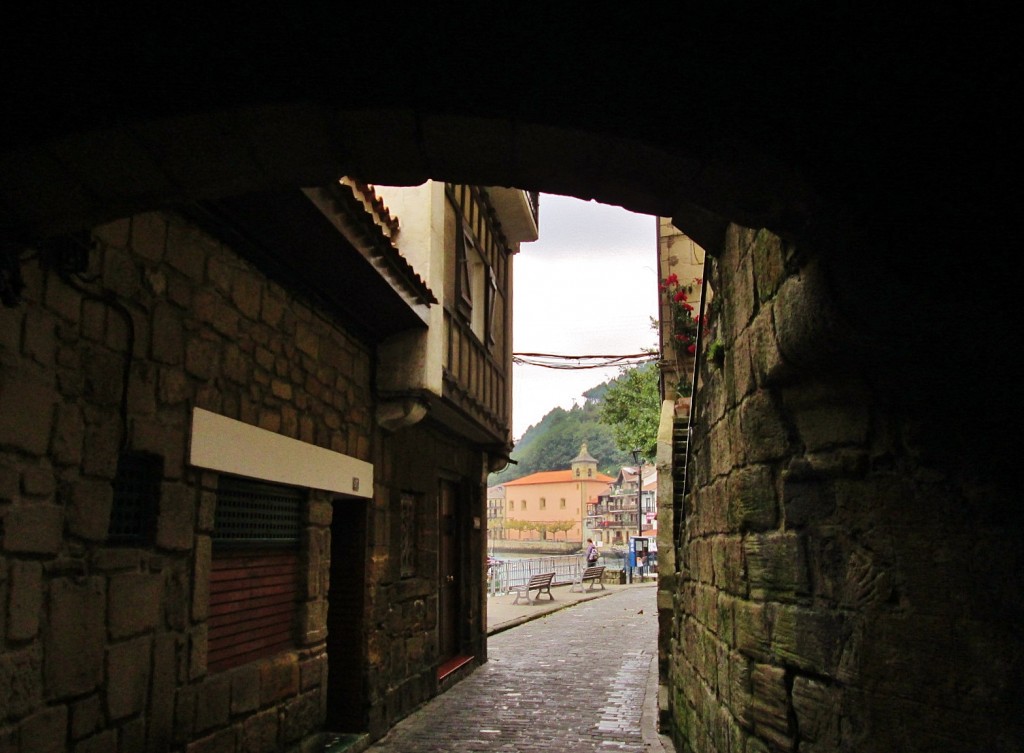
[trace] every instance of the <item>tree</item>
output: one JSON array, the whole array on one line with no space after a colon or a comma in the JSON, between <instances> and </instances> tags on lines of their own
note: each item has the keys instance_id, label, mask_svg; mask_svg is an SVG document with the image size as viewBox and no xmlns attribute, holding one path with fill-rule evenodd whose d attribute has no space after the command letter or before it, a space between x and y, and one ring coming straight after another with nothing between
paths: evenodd
<instances>
[{"instance_id":1,"label":"tree","mask_svg":"<svg viewBox=\"0 0 1024 753\"><path fill-rule=\"evenodd\" d=\"M549 524L549 529L556 534L556 539L558 531L565 534L574 527L576 521L568 520L564 520L562 521L556 521ZM564 537L567 541L567 536Z\"/></svg>"},{"instance_id":2,"label":"tree","mask_svg":"<svg viewBox=\"0 0 1024 753\"><path fill-rule=\"evenodd\" d=\"M512 457L516 462L500 473L491 475L488 480L488 486L504 483L540 471L567 469L583 443L587 442L589 451L599 462L599 471L611 475L615 475L620 467L631 462L629 455L616 447L612 429L600 421L600 398L608 383L603 383L585 393L588 398L584 405L567 410L557 407L553 409L537 424L528 428L512 452Z\"/></svg>"},{"instance_id":3,"label":"tree","mask_svg":"<svg viewBox=\"0 0 1024 753\"><path fill-rule=\"evenodd\" d=\"M600 420L611 427L618 448L627 452L639 447L643 456L649 460L654 460L657 446L657 435L660 411L659 375L655 364L651 363L635 368L624 368L621 374L608 388L601 403Z\"/></svg>"}]
</instances>

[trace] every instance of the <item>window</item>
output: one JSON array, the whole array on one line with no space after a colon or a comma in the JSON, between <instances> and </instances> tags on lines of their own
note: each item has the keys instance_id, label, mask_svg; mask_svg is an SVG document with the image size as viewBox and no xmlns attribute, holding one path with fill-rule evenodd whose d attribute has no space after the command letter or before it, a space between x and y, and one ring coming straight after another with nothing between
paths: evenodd
<instances>
[{"instance_id":1,"label":"window","mask_svg":"<svg viewBox=\"0 0 1024 753\"><path fill-rule=\"evenodd\" d=\"M546 509L546 498L542 497L540 499L540 503L539 505L540 509Z\"/></svg>"},{"instance_id":2,"label":"window","mask_svg":"<svg viewBox=\"0 0 1024 753\"><path fill-rule=\"evenodd\" d=\"M509 506L509 511L514 511L515 507L515 502L511 500L510 500L508 504Z\"/></svg>"},{"instance_id":3,"label":"window","mask_svg":"<svg viewBox=\"0 0 1024 753\"><path fill-rule=\"evenodd\" d=\"M526 509L527 511L527 501L522 499L521 504L521 509L525 511Z\"/></svg>"},{"instance_id":4,"label":"window","mask_svg":"<svg viewBox=\"0 0 1024 753\"><path fill-rule=\"evenodd\" d=\"M560 502L560 508L563 509L566 507L566 499L561 497Z\"/></svg>"},{"instance_id":5,"label":"window","mask_svg":"<svg viewBox=\"0 0 1024 753\"><path fill-rule=\"evenodd\" d=\"M463 222L458 227L456 242L457 257L456 262L456 289L457 293L456 306L458 311L466 321L471 321L473 309L473 288L472 279L471 256L476 256L475 249L471 251L467 248L471 242L467 243L467 231Z\"/></svg>"},{"instance_id":6,"label":"window","mask_svg":"<svg viewBox=\"0 0 1024 753\"><path fill-rule=\"evenodd\" d=\"M302 511L306 498L305 491L291 487L222 475L218 484L210 581L210 614L208 628L208 670L219 671L279 653L294 646L294 628L299 581L299 545L302 528Z\"/></svg>"},{"instance_id":7,"label":"window","mask_svg":"<svg viewBox=\"0 0 1024 753\"><path fill-rule=\"evenodd\" d=\"M587 471L587 475L588 477L592 477L593 475L593 470L592 468L588 468Z\"/></svg>"},{"instance_id":8,"label":"window","mask_svg":"<svg viewBox=\"0 0 1024 753\"><path fill-rule=\"evenodd\" d=\"M119 457L113 488L113 498L108 529L108 540L111 544L144 545L151 540L154 526L155 512L158 508L161 484L163 477L163 458L158 455L141 452L126 452Z\"/></svg>"},{"instance_id":9,"label":"window","mask_svg":"<svg viewBox=\"0 0 1024 753\"><path fill-rule=\"evenodd\" d=\"M580 476L580 469L577 467L575 470L575 476L578 477Z\"/></svg>"},{"instance_id":10,"label":"window","mask_svg":"<svg viewBox=\"0 0 1024 753\"><path fill-rule=\"evenodd\" d=\"M413 577L416 573L417 548L416 544L417 538L416 529L417 507L415 494L403 493L400 500L401 508L400 574L402 578Z\"/></svg>"},{"instance_id":11,"label":"window","mask_svg":"<svg viewBox=\"0 0 1024 753\"><path fill-rule=\"evenodd\" d=\"M495 314L498 289L497 278L493 268L488 266L486 272L487 280L486 295L487 293L486 318L486 330L487 334L486 343L489 348L493 348L497 341L497 332L496 328L497 322Z\"/></svg>"}]
</instances>

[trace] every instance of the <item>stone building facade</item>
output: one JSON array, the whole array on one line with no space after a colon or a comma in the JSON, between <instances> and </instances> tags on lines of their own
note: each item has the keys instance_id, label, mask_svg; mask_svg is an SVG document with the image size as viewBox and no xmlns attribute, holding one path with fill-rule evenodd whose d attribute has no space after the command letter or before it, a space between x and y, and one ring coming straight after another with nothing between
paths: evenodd
<instances>
[{"instance_id":1,"label":"stone building facade","mask_svg":"<svg viewBox=\"0 0 1024 753\"><path fill-rule=\"evenodd\" d=\"M333 731L375 736L486 657L483 569L485 473L507 451L509 415L475 405L488 420L470 437L437 406L405 413L377 394L377 364L384 341L410 329L426 331L429 287L395 251L376 273L393 292L362 314L266 266L236 204L134 215L44 248L21 264L23 287L18 305L0 311L0 751L240 751L319 750ZM361 229L335 262L350 275L361 274L355 246L388 243L381 220L388 213L371 191L350 184L329 188L330 199L347 207L349 228ZM317 197L296 192L269 203L306 212ZM483 190L448 187L448 197L487 197ZM445 403L443 390L402 399ZM481 222L501 233L497 212L481 213ZM517 244L499 235L505 264ZM430 285L443 291L444 264Z\"/></svg>"},{"instance_id":2,"label":"stone building facade","mask_svg":"<svg viewBox=\"0 0 1024 753\"><path fill-rule=\"evenodd\" d=\"M855 326L832 309L820 271L771 233L730 226L722 254L711 265L715 299L710 325L725 345L723 358L702 365L693 405L687 496L680 494L686 444L673 440L671 409L663 414L659 463L670 472L660 493L660 593L663 725L683 752L769 751L1018 750L1022 736L1019 693L1021 654L998 649L1020 643L1006 617L1015 608L1007 590L1020 568L1020 550L1005 522L1013 519L1012 507L985 478L985 459L942 431L943 417L921 413L902 393L889 393L872 382L871 355L863 350ZM666 518L675 513L679 534L675 542ZM678 415L675 439L687 417Z\"/></svg>"},{"instance_id":3,"label":"stone building facade","mask_svg":"<svg viewBox=\"0 0 1024 753\"><path fill-rule=\"evenodd\" d=\"M735 325L706 412L712 420L694 444L712 442L721 476L694 467L694 518L679 542L691 579L679 588L679 630L666 610L665 634L689 637L668 646L680 741L746 740L733 749L797 748L926 751L1017 750L1024 736L1018 699L1024 668L1019 626L1024 622L1024 535L1017 440L1021 413L1015 261L1018 130L1008 126L1006 96L1016 85L1017 24L1007 10L876 6L871 13L821 3L737 13L729 4L676 5L645 25L629 3L592 7L584 35L573 6L521 4L496 23L491 7L447 15L427 4L346 7L343 15L247 14L244 34L234 14L207 14L201 24L173 12L162 22L112 14L10 13L0 51L7 71L0 204L0 297L5 303L25 281L36 300L46 294L31 254L38 243L144 211L274 188L322 185L348 173L383 184L417 184L430 179L534 189L600 201L667 218L722 260L717 292L736 274ZM25 586L83 558L49 554L66 509L55 502L56 477L41 460L54 380L37 378L49 349L46 322L0 308L1 515L18 553L4 549L1 573L3 639L0 747L62 721L78 695L41 703L41 654L30 635L51 601ZM855 584L858 567L880 596L843 594L836 612L864 634L834 680L826 661L787 660L779 615L828 616L830 582ZM735 585L721 555L740 546L753 562L761 536L771 545L795 539L795 562L828 563L795 597L763 595L764 577ZM717 496L722 476L734 486L770 469L775 520L729 524L727 511L746 495ZM745 259L731 224L768 229L796 248L780 275ZM725 618L761 612L758 645L691 602L721 594ZM838 704L822 718L840 721L840 741L814 723L803 700L812 685ZM783 416L786 449L764 462L761 416ZM827 644L831 622L823 620L820 642L801 631L800 651ZM735 653L755 662L757 703L745 701L753 687ZM277 271L308 268L303 259L279 252ZM93 358L88 389L102 392L103 363ZM91 428L82 450L93 454L103 434ZM711 649L721 647L723 669L712 676ZM869 395L860 398L851 383L862 376ZM714 520L715 533L699 534L700 519ZM42 407L14 420L10 407ZM849 457L853 465L821 466L829 458ZM735 379L750 363L756 381ZM828 580L849 561L851 576ZM704 653L682 655L696 641Z\"/></svg>"}]
</instances>

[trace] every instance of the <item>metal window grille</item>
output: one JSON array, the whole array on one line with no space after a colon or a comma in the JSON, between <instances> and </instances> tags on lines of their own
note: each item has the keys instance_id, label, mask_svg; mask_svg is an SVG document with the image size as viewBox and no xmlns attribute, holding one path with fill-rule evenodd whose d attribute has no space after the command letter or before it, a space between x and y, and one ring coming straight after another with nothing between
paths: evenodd
<instances>
[{"instance_id":1,"label":"metal window grille","mask_svg":"<svg viewBox=\"0 0 1024 753\"><path fill-rule=\"evenodd\" d=\"M159 502L160 488L163 476L163 457L150 453L128 452L119 457L116 475L113 484L113 498L108 533L108 542L116 544L138 544L148 541L151 536L155 514Z\"/></svg>"},{"instance_id":2,"label":"metal window grille","mask_svg":"<svg viewBox=\"0 0 1024 753\"><path fill-rule=\"evenodd\" d=\"M282 485L228 476L221 476L218 486L214 533L214 541L219 545L273 545L287 546L296 544L299 540L302 520L302 506L306 496L305 490Z\"/></svg>"},{"instance_id":3,"label":"metal window grille","mask_svg":"<svg viewBox=\"0 0 1024 753\"><path fill-rule=\"evenodd\" d=\"M401 496L401 577L413 577L416 573L417 548L416 543L416 495L404 493Z\"/></svg>"}]
</instances>

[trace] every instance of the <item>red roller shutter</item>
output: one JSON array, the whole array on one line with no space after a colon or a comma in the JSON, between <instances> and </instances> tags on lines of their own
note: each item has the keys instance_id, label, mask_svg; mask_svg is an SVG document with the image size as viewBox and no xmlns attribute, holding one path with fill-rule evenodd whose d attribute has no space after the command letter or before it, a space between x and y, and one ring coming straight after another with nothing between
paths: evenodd
<instances>
[{"instance_id":1,"label":"red roller shutter","mask_svg":"<svg viewBox=\"0 0 1024 753\"><path fill-rule=\"evenodd\" d=\"M210 577L207 660L208 671L220 671L293 648L299 582L301 509L305 501L305 492L295 488L223 475L219 482Z\"/></svg>"},{"instance_id":2,"label":"red roller shutter","mask_svg":"<svg viewBox=\"0 0 1024 753\"><path fill-rule=\"evenodd\" d=\"M217 553L212 563L210 583L210 613L208 625L208 670L218 671L286 650L294 645L293 627L295 622L299 558L297 552L277 550L255 551L228 551Z\"/></svg>"}]
</instances>

